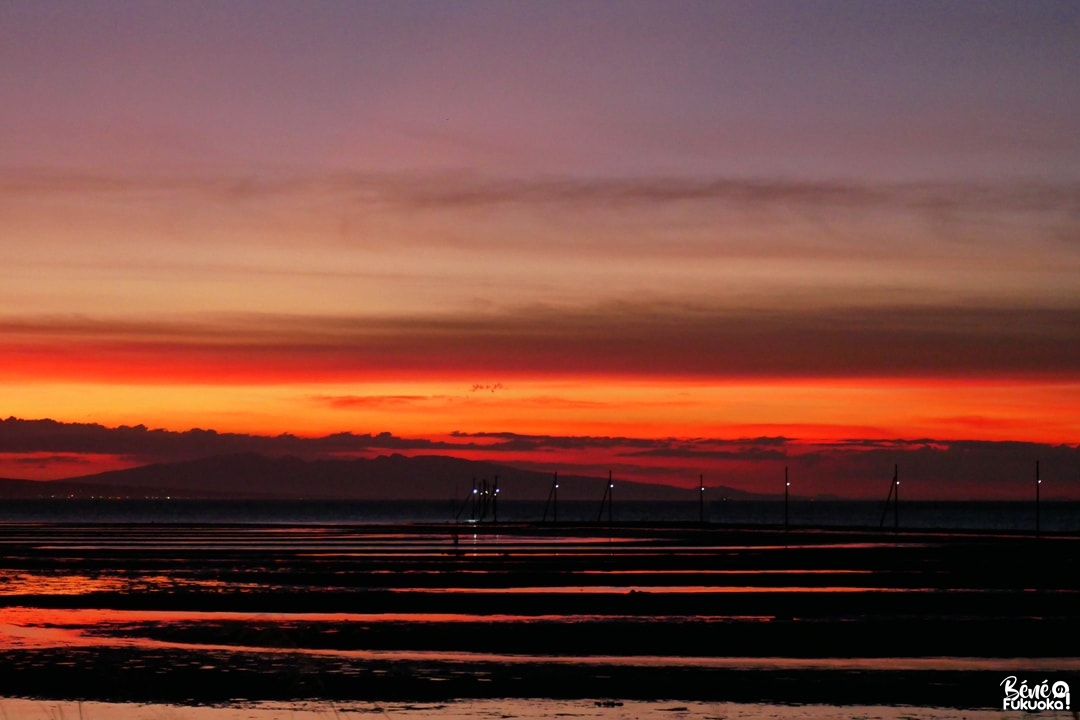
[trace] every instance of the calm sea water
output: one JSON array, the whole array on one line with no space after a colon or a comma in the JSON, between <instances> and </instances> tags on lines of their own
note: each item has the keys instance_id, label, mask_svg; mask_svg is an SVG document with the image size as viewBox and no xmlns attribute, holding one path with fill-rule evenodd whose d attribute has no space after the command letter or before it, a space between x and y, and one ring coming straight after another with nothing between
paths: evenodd
<instances>
[{"instance_id":1,"label":"calm sea water","mask_svg":"<svg viewBox=\"0 0 1080 720\"><path fill-rule=\"evenodd\" d=\"M453 501L402 502L159 500L98 500L10 500L0 505L0 522L53 523L133 523L350 524L448 523L478 519L469 506ZM897 515L878 502L846 501L801 501L788 504L787 515L791 527L892 528L897 520L900 529L923 530L983 530L1026 533L1036 530L1036 508L1034 503L996 502L902 502ZM704 521L720 525L783 526L786 509L782 501L724 501L705 504ZM624 502L613 505L611 517L614 522L698 522L702 515L699 505L692 502ZM1080 502L1043 502L1039 509L1039 529L1048 532L1080 532ZM559 502L558 522L585 523L607 522L608 514L598 503ZM506 502L498 504L498 522L540 522L545 514L544 502ZM496 520L490 510L482 522ZM550 507L546 520L553 520Z\"/></svg>"},{"instance_id":2,"label":"calm sea water","mask_svg":"<svg viewBox=\"0 0 1080 720\"><path fill-rule=\"evenodd\" d=\"M312 701L289 703L243 703L228 707L40 701L0 697L0 717L42 720L77 718L85 720L276 720L281 718L311 720L372 717L399 718L407 720L490 720L494 718L514 718L518 720L537 720L549 718L577 718L581 720L719 720L792 720L812 717L821 720L987 720L1013 720L1032 715L998 710L960 710L948 708L925 708L877 706L780 705L659 701L655 702L629 701L609 704L587 701L536 699L467 700L448 703L331 703ZM1055 713L1041 713L1045 717L1054 717Z\"/></svg>"},{"instance_id":3,"label":"calm sea water","mask_svg":"<svg viewBox=\"0 0 1080 720\"><path fill-rule=\"evenodd\" d=\"M455 503L384 503L117 501L7 502L0 550L0 718L268 720L279 717L455 717L464 719L568 717L615 719L857 717L891 720L1021 716L998 711L1003 677L1080 683L1080 661L1068 643L1077 635L1075 574L1077 540L966 534L793 533L791 545L777 543L777 532L686 532L687 527L627 526L597 532L577 524L552 531L534 524L471 533L454 524ZM900 507L901 528L978 528L1026 533L1035 508L1005 504L911 503ZM878 527L882 513L878 503L791 503L791 524ZM782 526L784 503L712 504L707 520L756 528ZM614 521L697 522L694 504L620 504L613 508ZM1044 530L1075 528L1077 505L1045 504L1040 519ZM560 522L597 523L598 503L560 503ZM504 504L499 520L538 521L543 504ZM408 530L393 523L426 522L437 525Z\"/></svg>"},{"instance_id":4,"label":"calm sea water","mask_svg":"<svg viewBox=\"0 0 1080 720\"><path fill-rule=\"evenodd\" d=\"M640 720L721 720L790 720L812 717L821 720L974 720L1014 720L1031 714L995 710L959 710L947 708L924 708L876 706L778 705L686 702L629 702L608 706L594 702L539 699L463 701L448 703L361 703L335 704L316 702L243 704L233 707L201 707L146 704L48 702L0 698L0 716L47 720L74 718L89 720L159 720L166 718L183 718L187 720L274 720L280 718L303 720L355 717L382 717L411 719L474 720L496 718L516 718L520 720L538 720L542 718L579 718L583 720L624 720L631 717ZM1053 712L1041 714L1047 718L1056 716Z\"/></svg>"}]
</instances>

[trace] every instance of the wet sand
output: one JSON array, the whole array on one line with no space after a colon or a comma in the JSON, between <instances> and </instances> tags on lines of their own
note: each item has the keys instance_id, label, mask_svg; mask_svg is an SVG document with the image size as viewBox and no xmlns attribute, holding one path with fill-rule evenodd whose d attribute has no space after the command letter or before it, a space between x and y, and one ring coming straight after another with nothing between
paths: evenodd
<instances>
[{"instance_id":1,"label":"wet sand","mask_svg":"<svg viewBox=\"0 0 1080 720\"><path fill-rule=\"evenodd\" d=\"M620 699L760 703L891 704L977 708L998 707L1005 675L1080 679L1080 577L1075 573L1080 547L1077 537L813 530L772 530L690 526L389 526L11 525L0 527L0 695L69 700L205 703L312 698L337 702L444 701L465 698Z\"/></svg>"},{"instance_id":2,"label":"wet sand","mask_svg":"<svg viewBox=\"0 0 1080 720\"><path fill-rule=\"evenodd\" d=\"M376 717L416 720L431 718L446 720L572 718L584 720L763 720L801 720L808 717L824 720L1009 720L1030 716L998 709L976 710L879 706L774 705L673 701L614 701L527 699L466 700L441 703L420 703L338 702L318 701L238 703L230 707L151 704L54 701L33 701L0 697L0 716L25 720L55 720L67 718L82 720L158 720L182 718L186 720L317 720Z\"/></svg>"}]
</instances>

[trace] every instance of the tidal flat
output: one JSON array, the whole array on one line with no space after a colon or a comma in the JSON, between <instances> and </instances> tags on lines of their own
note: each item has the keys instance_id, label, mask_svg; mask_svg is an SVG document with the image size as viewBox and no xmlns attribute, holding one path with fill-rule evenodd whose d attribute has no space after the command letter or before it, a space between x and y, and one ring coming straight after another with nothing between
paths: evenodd
<instances>
[{"instance_id":1,"label":"tidal flat","mask_svg":"<svg viewBox=\"0 0 1080 720\"><path fill-rule=\"evenodd\" d=\"M814 708L814 716L911 717L954 717L953 710L1001 712L1001 681L1007 676L1061 679L1080 689L1080 581L1075 574L1080 538L1070 535L963 532L753 528L690 524L269 524L11 523L0 527L0 697L0 717L28 717L51 706L58 717L140 717L144 710L159 717L330 717L375 713L417 717L461 711L466 716L553 717L565 714L587 717L788 717L789 707ZM127 715L98 712L101 704L117 704Z\"/></svg>"}]
</instances>

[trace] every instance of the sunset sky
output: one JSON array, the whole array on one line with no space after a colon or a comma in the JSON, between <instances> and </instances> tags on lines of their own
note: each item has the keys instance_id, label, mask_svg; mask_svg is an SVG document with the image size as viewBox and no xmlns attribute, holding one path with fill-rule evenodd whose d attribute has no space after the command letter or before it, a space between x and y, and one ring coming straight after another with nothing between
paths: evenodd
<instances>
[{"instance_id":1,"label":"sunset sky","mask_svg":"<svg viewBox=\"0 0 1080 720\"><path fill-rule=\"evenodd\" d=\"M184 431L201 428L242 435L352 436L336 453L440 452L550 468L694 485L702 472L712 483L752 488L801 456L817 458L819 490L878 493L905 452L987 450L973 467L1006 475L1043 457L1049 479L1080 498L1080 4L1073 2L768 2L360 2L302 1L0 2L0 417ZM26 444L10 422L0 429L0 476L53 479L160 458L133 445L73 445L67 432ZM926 496L965 496L952 465L927 470Z\"/></svg>"}]
</instances>

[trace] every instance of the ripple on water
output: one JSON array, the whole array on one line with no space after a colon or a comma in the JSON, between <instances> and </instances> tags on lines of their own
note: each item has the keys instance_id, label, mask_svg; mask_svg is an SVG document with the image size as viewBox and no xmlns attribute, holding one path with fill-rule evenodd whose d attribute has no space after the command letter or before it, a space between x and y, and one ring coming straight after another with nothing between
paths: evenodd
<instances>
[{"instance_id":1,"label":"ripple on water","mask_svg":"<svg viewBox=\"0 0 1080 720\"><path fill-rule=\"evenodd\" d=\"M670 720L676 717L697 720L793 720L811 717L821 720L848 720L854 717L871 720L1018 720L1025 715L994 710L965 710L903 706L790 705L660 701L637 701L626 699L603 698L579 700L524 699L465 700L448 703L395 702L391 703L302 701L294 702L240 702L217 706L147 703L63 702L0 697L0 716L28 720L52 720L56 718L78 718L88 720L273 720L286 717L296 720L324 720L354 716L377 716L415 720L488 720L492 719L539 720L543 718L580 718L584 720L621 720L625 718L644 720Z\"/></svg>"}]
</instances>

